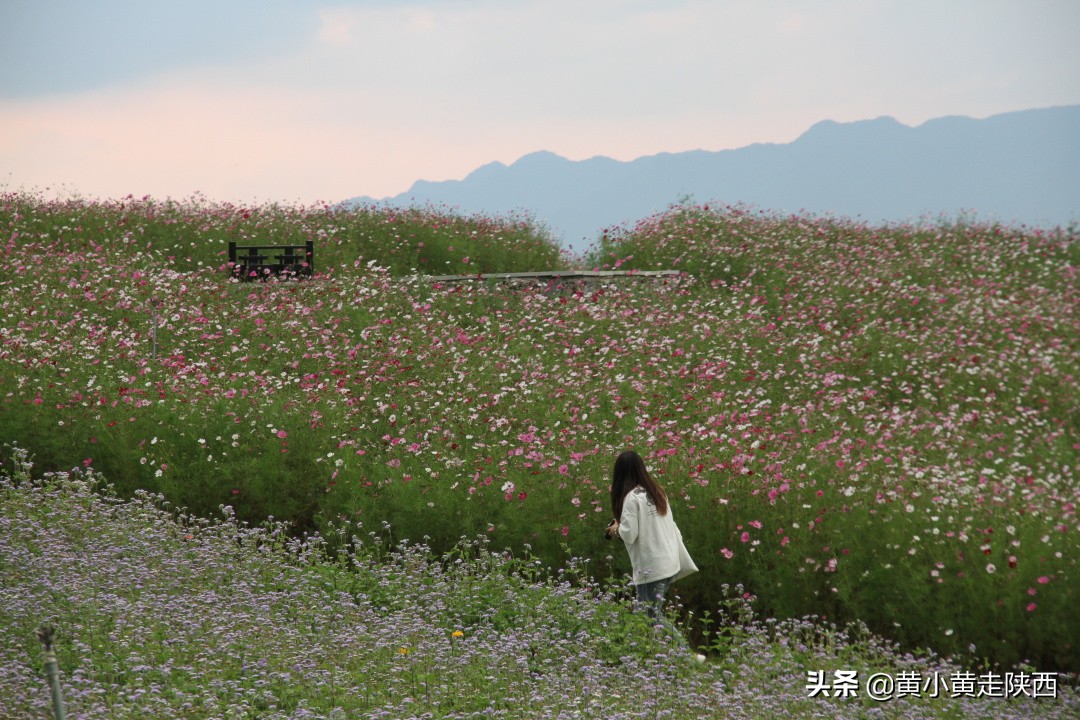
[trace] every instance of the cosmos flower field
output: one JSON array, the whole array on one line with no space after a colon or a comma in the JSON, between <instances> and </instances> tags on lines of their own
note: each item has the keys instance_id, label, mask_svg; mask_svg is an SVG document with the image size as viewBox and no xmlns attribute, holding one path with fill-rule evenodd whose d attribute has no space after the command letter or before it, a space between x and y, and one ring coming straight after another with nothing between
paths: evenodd
<instances>
[{"instance_id":1,"label":"cosmos flower field","mask_svg":"<svg viewBox=\"0 0 1080 720\"><path fill-rule=\"evenodd\" d=\"M945 222L879 228L840 220L683 205L636 224L612 229L584 259L563 254L528 219L462 218L444 212L230 206L204 201L47 202L21 193L0 199L7 272L0 281L0 431L35 467L5 488L6 538L2 622L12 623L0 691L29 717L44 706L33 639L34 624L50 617L70 633L60 652L72 694L88 718L175 712L193 717L476 716L684 716L687 708L715 708L718 716L1070 716L1071 689L1057 698L904 698L885 703L806 697L806 672L817 670L965 666L1070 673L1080 670L1078 582L1077 239L1067 232ZM674 612L711 662L688 665L627 611L625 553L602 539L611 461L626 446L637 449L672 496L674 514L701 572L677 584ZM235 283L226 268L226 242L279 243L316 242L314 279ZM563 286L433 282L431 275L574 267L684 270L678 280L627 279ZM114 500L86 475L109 482L121 499L159 492L186 522L148 499ZM639 708L622 695L629 677L648 678L649 700ZM577 695L554 690L572 676ZM363 689L356 677L379 667Z\"/></svg>"}]
</instances>

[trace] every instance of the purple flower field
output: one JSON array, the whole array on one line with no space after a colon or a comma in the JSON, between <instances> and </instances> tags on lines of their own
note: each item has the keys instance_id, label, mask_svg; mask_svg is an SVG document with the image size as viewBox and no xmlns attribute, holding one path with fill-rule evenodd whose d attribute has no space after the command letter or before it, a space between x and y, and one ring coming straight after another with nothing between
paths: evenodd
<instances>
[{"instance_id":1,"label":"purple flower field","mask_svg":"<svg viewBox=\"0 0 1080 720\"><path fill-rule=\"evenodd\" d=\"M387 552L374 533L333 554L319 538L291 539L280 526L244 527L227 507L218 521L175 514L147 495L126 502L111 498L91 471L37 476L24 452L15 450L0 485L0 625L0 706L11 720L48 717L49 698L34 628L43 621L55 622L68 716L81 719L164 718L671 718L888 717L921 718L1072 718L1080 709L1075 689L1030 685L1013 697L994 697L989 675L972 676L970 693L960 686L961 668L929 658L905 655L868 635L806 621L754 621L747 606L732 599L726 632L706 664L697 664L611 595L561 578L529 579L532 561L490 551L482 541L466 543L440 563L422 546L401 545ZM853 696L811 695L808 672L852 671L860 677L926 678L890 699L870 700L860 680ZM925 687L931 678L941 678L949 689Z\"/></svg>"}]
</instances>

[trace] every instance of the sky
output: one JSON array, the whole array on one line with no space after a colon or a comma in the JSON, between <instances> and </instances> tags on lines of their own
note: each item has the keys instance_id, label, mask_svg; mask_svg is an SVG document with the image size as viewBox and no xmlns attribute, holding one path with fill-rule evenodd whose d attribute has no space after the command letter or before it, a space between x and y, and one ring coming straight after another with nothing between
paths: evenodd
<instances>
[{"instance_id":1,"label":"sky","mask_svg":"<svg viewBox=\"0 0 1080 720\"><path fill-rule=\"evenodd\" d=\"M787 143L820 120L853 121L889 115L912 127L947 114L981 118L1005 112L1080 103L1080 1L1065 0L352 0L0 0L0 192L27 190L57 197L114 199L126 196L184 199L198 195L219 202L316 204L363 196L382 198L406 191L414 181L458 179L493 160L507 164L543 149L577 161L599 155L626 161L663 152L734 149L758 142Z\"/></svg>"}]
</instances>

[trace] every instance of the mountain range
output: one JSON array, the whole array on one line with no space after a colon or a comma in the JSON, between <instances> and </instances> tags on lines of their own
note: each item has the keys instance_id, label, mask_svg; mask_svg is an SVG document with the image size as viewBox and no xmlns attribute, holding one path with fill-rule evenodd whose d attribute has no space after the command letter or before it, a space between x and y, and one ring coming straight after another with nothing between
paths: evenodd
<instances>
[{"instance_id":1,"label":"mountain range","mask_svg":"<svg viewBox=\"0 0 1080 720\"><path fill-rule=\"evenodd\" d=\"M845 217L875 223L969 219L1037 227L1070 226L1080 221L1080 105L1004 113L983 119L954 116L938 118L911 128L890 117L843 123L828 120L817 123L791 143L757 144L730 150L663 153L623 162L600 156L576 162L546 151L531 153L508 165L496 161L478 168L461 180L417 181L408 191L388 198L355 197L343 205L374 204L383 206L434 205L465 213L510 214L523 211L544 225L570 249L583 250L605 229L630 224L682 201L742 205L766 211Z\"/></svg>"}]
</instances>

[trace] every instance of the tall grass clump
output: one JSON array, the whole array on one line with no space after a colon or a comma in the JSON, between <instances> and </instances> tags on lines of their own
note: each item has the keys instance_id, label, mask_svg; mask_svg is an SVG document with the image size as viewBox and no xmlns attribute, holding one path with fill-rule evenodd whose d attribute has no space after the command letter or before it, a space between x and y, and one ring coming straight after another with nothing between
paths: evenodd
<instances>
[{"instance_id":1,"label":"tall grass clump","mask_svg":"<svg viewBox=\"0 0 1080 720\"><path fill-rule=\"evenodd\" d=\"M145 240L150 201L49 204L17 196L2 207L9 269L0 287L0 433L32 451L43 469L68 472L73 464L105 474L124 498L147 490L206 518L228 504L242 521L289 520L296 533L354 524L448 553L464 535L519 552L527 543L546 569L587 557L591 576L625 576L625 554L603 541L611 463L624 448L636 448L669 491L678 523L702 572L678 584L680 601L699 618L729 586L742 584L765 617L858 621L910 649L924 647L1008 666L1026 662L1045 670L1080 670L1077 500L1077 246L1067 233L979 225L891 226L683 205L641 223L609 232L592 258L598 267L687 270L678 282L617 281L553 293L545 288L435 282L410 259L397 241L361 247L346 240L310 281L236 283L221 262L222 242L194 232L280 213L265 207L244 220L215 208L160 227L162 238ZM328 228L347 221L317 208L267 226L267 238L285 227ZM384 219L402 238L422 232Z\"/></svg>"}]
</instances>

